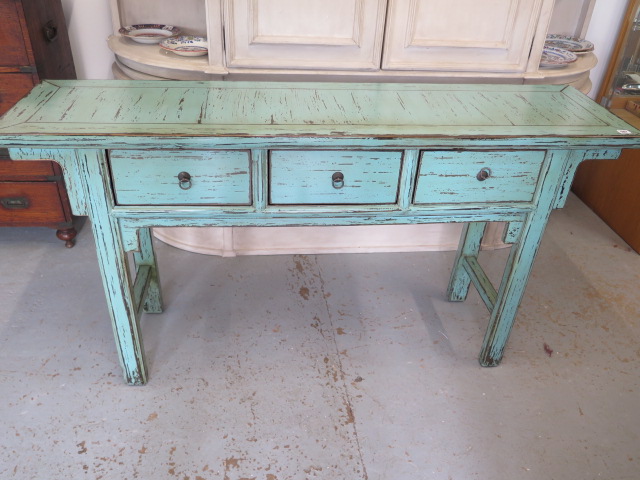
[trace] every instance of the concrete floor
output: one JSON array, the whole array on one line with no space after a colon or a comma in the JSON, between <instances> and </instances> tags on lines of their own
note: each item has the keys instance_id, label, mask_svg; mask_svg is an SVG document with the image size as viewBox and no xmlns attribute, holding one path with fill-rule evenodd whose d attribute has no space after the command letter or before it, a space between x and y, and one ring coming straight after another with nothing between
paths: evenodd
<instances>
[{"instance_id":1,"label":"concrete floor","mask_svg":"<svg viewBox=\"0 0 640 480\"><path fill-rule=\"evenodd\" d=\"M163 315L145 315L142 324L151 377L146 387L128 387L122 381L88 224L81 232L74 249L66 250L49 229L0 228L0 432L0 479L178 479L182 480L403 479L638 479L640 468L640 258L574 196L565 210L554 212L501 367L483 370L476 361L488 315L476 292L463 304L448 303L444 296L453 253L315 255L225 258L201 256L157 243L166 307ZM481 262L494 275L500 271L507 251L483 252Z\"/></svg>"}]
</instances>

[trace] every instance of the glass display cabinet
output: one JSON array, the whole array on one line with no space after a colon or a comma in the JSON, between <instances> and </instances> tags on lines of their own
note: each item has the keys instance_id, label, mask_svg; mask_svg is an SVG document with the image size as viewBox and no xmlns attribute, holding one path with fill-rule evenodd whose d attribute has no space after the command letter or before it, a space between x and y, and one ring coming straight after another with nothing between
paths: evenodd
<instances>
[{"instance_id":1,"label":"glass display cabinet","mask_svg":"<svg viewBox=\"0 0 640 480\"><path fill-rule=\"evenodd\" d=\"M586 162L581 165L576 176L573 187L574 192L636 251L640 254L640 150L625 150L618 160L611 162ZM597 100L610 111L637 128L640 127L640 0L630 0L613 54Z\"/></svg>"},{"instance_id":2,"label":"glass display cabinet","mask_svg":"<svg viewBox=\"0 0 640 480\"><path fill-rule=\"evenodd\" d=\"M633 106L634 102L640 100L640 1L631 0L629 4L628 10L618 43L615 56L612 60L612 63L608 78L601 92L601 104L613 110L626 108L633 113L637 111ZM627 105L630 101L632 105Z\"/></svg>"}]
</instances>

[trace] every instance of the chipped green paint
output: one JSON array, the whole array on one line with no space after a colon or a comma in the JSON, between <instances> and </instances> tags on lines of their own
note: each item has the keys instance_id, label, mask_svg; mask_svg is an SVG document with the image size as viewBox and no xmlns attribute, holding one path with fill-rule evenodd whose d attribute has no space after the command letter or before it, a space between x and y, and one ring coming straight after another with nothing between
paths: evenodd
<instances>
[{"instance_id":1,"label":"chipped green paint","mask_svg":"<svg viewBox=\"0 0 640 480\"><path fill-rule=\"evenodd\" d=\"M616 159L622 148L639 148L640 133L569 86L272 83L238 82L45 81L0 120L0 147L9 147L13 160L50 159L61 164L75 214L90 216L106 295L125 380L131 384L144 384L147 377L139 323L142 312L162 312L160 284L149 228L155 226L260 226L402 224L445 222L467 222L449 284L449 300L462 301L473 283L491 313L479 363L490 367L500 362L551 210L563 207L577 166L585 159ZM513 244L499 288L495 289L476 260L486 221L508 221L505 240ZM136 279L131 279L128 252L132 252Z\"/></svg>"}]
</instances>

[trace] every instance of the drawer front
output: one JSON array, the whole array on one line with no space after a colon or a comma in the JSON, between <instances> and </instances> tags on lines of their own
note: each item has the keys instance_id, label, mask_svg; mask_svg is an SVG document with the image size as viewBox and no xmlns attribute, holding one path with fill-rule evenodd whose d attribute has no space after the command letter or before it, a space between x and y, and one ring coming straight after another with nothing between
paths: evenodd
<instances>
[{"instance_id":1,"label":"drawer front","mask_svg":"<svg viewBox=\"0 0 640 480\"><path fill-rule=\"evenodd\" d=\"M112 150L109 154L116 200L118 205L249 205L251 201L250 155L248 151L167 151Z\"/></svg>"},{"instance_id":2,"label":"drawer front","mask_svg":"<svg viewBox=\"0 0 640 480\"><path fill-rule=\"evenodd\" d=\"M21 24L21 16L22 6L15 2L5 2L0 2L0 19L2 19L2 28L0 36L3 52L0 56L0 66L9 67L19 65L30 65L29 55L24 43L24 35L23 28Z\"/></svg>"},{"instance_id":3,"label":"drawer front","mask_svg":"<svg viewBox=\"0 0 640 480\"><path fill-rule=\"evenodd\" d=\"M33 75L30 73L6 73L4 74L0 74L0 115L5 113L21 99L30 92L34 85ZM8 50L6 45L3 45L3 51Z\"/></svg>"},{"instance_id":4,"label":"drawer front","mask_svg":"<svg viewBox=\"0 0 640 480\"><path fill-rule=\"evenodd\" d=\"M402 152L394 151L337 151L315 150L303 151L275 150L269 154L270 166L270 203L274 205L283 204L294 205L327 204L392 204L397 202L399 181L402 164Z\"/></svg>"},{"instance_id":5,"label":"drawer front","mask_svg":"<svg viewBox=\"0 0 640 480\"><path fill-rule=\"evenodd\" d=\"M479 151L446 151L434 152L424 151L421 156L419 171L414 198L415 204L468 203L520 202L530 202L533 198L541 168L545 155L544 151L493 152Z\"/></svg>"},{"instance_id":6,"label":"drawer front","mask_svg":"<svg viewBox=\"0 0 640 480\"><path fill-rule=\"evenodd\" d=\"M39 180L50 180L55 174L53 162L49 161L31 161L27 162L15 161L0 158L0 181L16 181Z\"/></svg>"},{"instance_id":7,"label":"drawer front","mask_svg":"<svg viewBox=\"0 0 640 480\"><path fill-rule=\"evenodd\" d=\"M7 226L23 226L46 225L60 223L64 223L66 220L59 193L58 186L55 182L0 182L0 225Z\"/></svg>"}]
</instances>

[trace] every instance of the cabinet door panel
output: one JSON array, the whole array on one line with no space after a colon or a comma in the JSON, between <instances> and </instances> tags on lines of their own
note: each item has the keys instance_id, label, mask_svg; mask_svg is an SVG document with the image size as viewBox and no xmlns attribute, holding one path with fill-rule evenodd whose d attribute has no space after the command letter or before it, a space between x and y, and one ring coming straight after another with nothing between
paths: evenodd
<instances>
[{"instance_id":1,"label":"cabinet door panel","mask_svg":"<svg viewBox=\"0 0 640 480\"><path fill-rule=\"evenodd\" d=\"M227 65L231 67L254 68L279 68L302 69L330 68L378 70L380 62L386 0L226 0Z\"/></svg>"},{"instance_id":2,"label":"cabinet door panel","mask_svg":"<svg viewBox=\"0 0 640 480\"><path fill-rule=\"evenodd\" d=\"M546 0L456 0L390 0L389 17L387 23L386 42L382 68L393 69L446 70L519 72L525 70L538 19L542 5Z\"/></svg>"}]
</instances>

